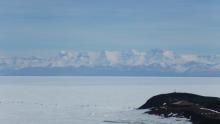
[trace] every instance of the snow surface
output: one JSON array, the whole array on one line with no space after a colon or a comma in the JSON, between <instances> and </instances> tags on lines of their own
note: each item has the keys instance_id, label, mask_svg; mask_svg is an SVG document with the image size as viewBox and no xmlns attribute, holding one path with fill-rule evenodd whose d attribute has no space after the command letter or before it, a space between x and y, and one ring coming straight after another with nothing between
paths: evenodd
<instances>
[{"instance_id":1,"label":"snow surface","mask_svg":"<svg viewBox=\"0 0 220 124\"><path fill-rule=\"evenodd\" d=\"M157 94L177 91L180 92L190 92L204 95L208 95L220 97L220 91L219 93L220 83L219 85L220 78L169 78L147 77L0 77L0 122L3 124L109 124L113 123L126 124L185 124L190 123L188 120L184 119L171 118L167 119L157 116L143 114L146 110L136 110L136 108L145 103L147 99Z\"/></svg>"}]
</instances>

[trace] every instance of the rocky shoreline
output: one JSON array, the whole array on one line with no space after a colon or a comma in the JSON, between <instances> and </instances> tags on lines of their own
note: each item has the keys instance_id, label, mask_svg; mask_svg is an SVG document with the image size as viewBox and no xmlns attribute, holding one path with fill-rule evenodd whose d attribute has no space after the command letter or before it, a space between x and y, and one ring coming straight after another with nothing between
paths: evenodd
<instances>
[{"instance_id":1,"label":"rocky shoreline","mask_svg":"<svg viewBox=\"0 0 220 124\"><path fill-rule=\"evenodd\" d=\"M191 120L190 121L194 124L220 124L220 98L214 97L201 96L199 95L187 93L173 93L163 94L157 95L149 99L145 104L138 108L139 109L148 109L150 110L145 113L152 114L162 116L167 118L170 117L186 118Z\"/></svg>"}]
</instances>

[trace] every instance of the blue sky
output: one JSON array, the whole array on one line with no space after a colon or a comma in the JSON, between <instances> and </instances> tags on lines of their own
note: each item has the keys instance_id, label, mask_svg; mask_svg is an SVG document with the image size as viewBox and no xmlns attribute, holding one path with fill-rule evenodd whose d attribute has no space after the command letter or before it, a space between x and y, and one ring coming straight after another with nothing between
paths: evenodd
<instances>
[{"instance_id":1,"label":"blue sky","mask_svg":"<svg viewBox=\"0 0 220 124\"><path fill-rule=\"evenodd\" d=\"M48 55L55 54L61 50L93 51L110 50L126 50L134 48L142 51L143 50L158 48L163 49L170 49L180 53L218 54L220 54L219 45L220 47L220 1L218 0L0 0L0 54L19 55Z\"/></svg>"}]
</instances>

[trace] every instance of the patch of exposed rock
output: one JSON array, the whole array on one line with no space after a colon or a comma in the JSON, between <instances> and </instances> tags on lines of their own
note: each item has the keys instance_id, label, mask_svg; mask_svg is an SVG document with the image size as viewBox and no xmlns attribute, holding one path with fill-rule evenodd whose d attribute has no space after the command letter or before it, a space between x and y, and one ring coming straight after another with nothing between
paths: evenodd
<instances>
[{"instance_id":1,"label":"patch of exposed rock","mask_svg":"<svg viewBox=\"0 0 220 124\"><path fill-rule=\"evenodd\" d=\"M138 108L141 109L148 109L150 110L145 113L151 114L158 115L166 117L176 117L183 118L181 117L187 118L191 120L193 124L220 124L220 98L214 97L210 97L202 96L194 94L186 93L170 93L166 94L161 94L153 97L148 100L145 104Z\"/></svg>"}]
</instances>

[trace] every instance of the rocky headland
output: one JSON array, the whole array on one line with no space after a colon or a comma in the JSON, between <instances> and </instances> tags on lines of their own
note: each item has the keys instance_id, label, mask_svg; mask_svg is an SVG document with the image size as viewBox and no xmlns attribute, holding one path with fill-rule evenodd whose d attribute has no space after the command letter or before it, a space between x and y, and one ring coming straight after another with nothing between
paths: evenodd
<instances>
[{"instance_id":1,"label":"rocky headland","mask_svg":"<svg viewBox=\"0 0 220 124\"><path fill-rule=\"evenodd\" d=\"M152 114L162 116L167 118L170 117L186 118L191 120L190 121L194 124L220 124L220 98L214 97L201 96L199 95L188 93L174 93L162 94L154 96L148 100L145 104L138 108L141 109L146 109L150 110L145 113Z\"/></svg>"}]
</instances>

